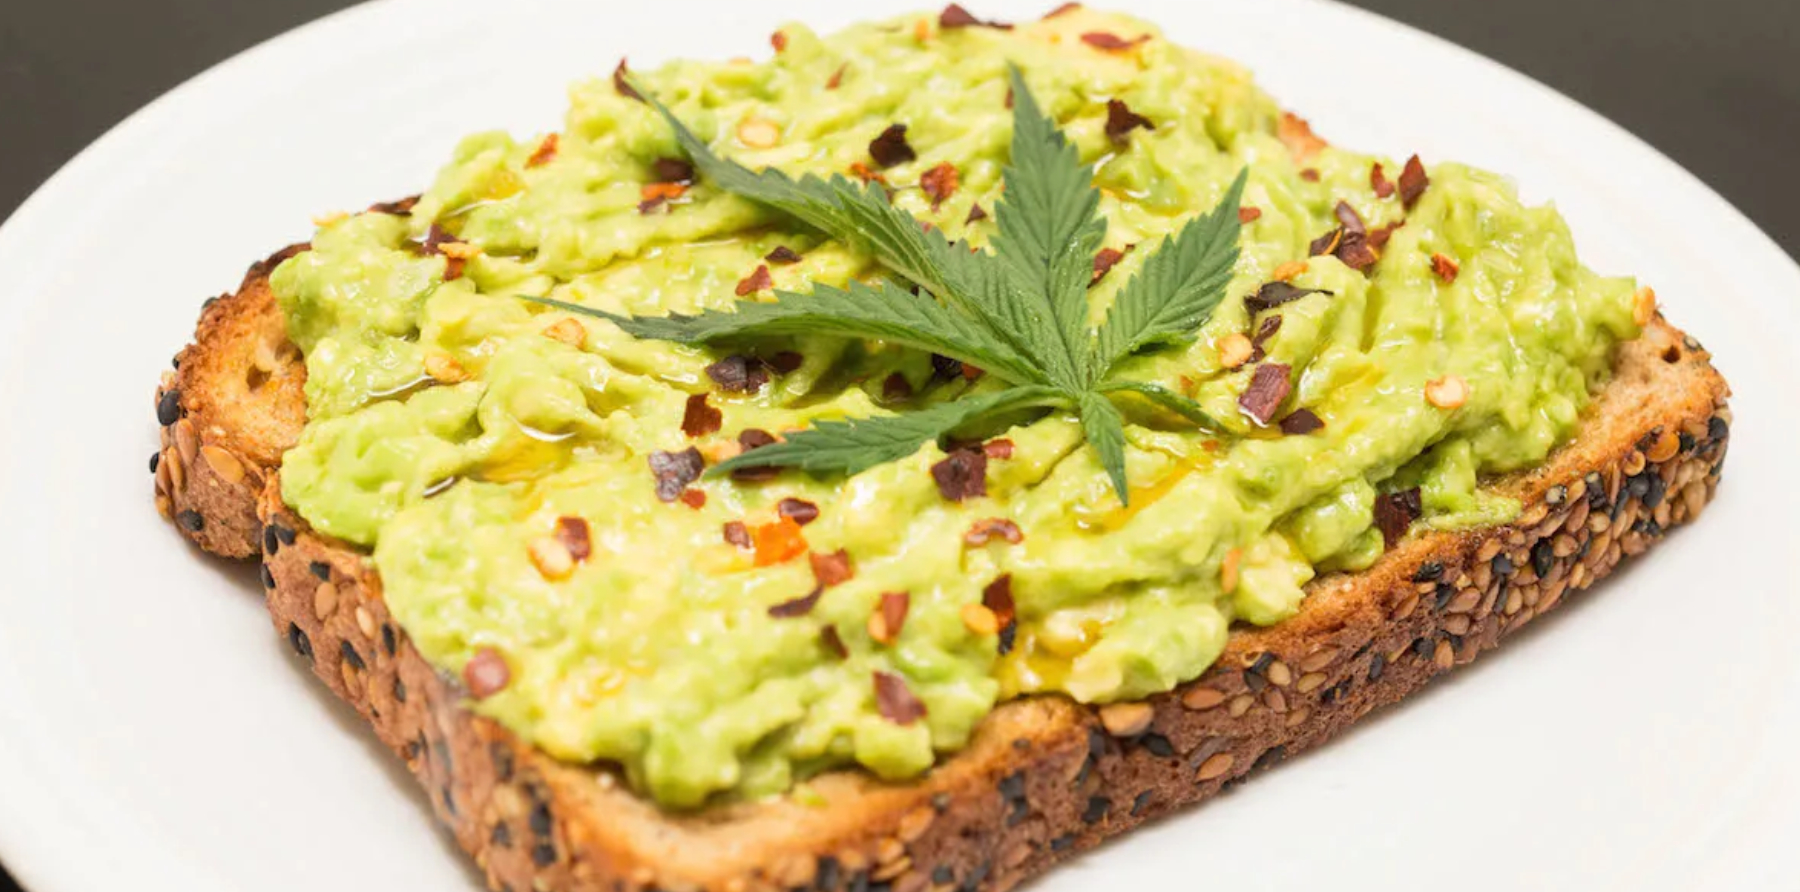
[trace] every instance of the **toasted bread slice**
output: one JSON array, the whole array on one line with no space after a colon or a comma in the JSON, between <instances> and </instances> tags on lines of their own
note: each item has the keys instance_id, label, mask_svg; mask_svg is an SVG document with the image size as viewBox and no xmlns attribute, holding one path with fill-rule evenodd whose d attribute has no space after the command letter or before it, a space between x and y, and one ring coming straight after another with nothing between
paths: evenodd
<instances>
[{"instance_id":1,"label":"toasted bread slice","mask_svg":"<svg viewBox=\"0 0 1800 892\"><path fill-rule=\"evenodd\" d=\"M798 890L1001 890L1117 833L1201 799L1329 738L1373 710L1399 700L1441 673L1468 662L1699 514L1715 490L1729 435L1728 389L1700 345L1657 317L1641 338L1620 348L1612 381L1591 405L1577 437L1536 470L1497 482L1527 507L1511 526L1411 536L1365 572L1316 579L1299 615L1273 627L1235 630L1223 658L1199 679L1147 702L1096 708L1045 695L1005 703L982 723L971 745L913 783L886 785L859 771L836 771L811 782L812 795L673 814L628 791L610 768L559 763L467 710L458 684L426 663L387 613L378 576L363 552L313 532L279 498L278 460L302 428L304 367L286 337L265 275L291 248L252 268L239 292L208 304L195 339L157 393L163 445L157 472L157 505L203 548L233 558L261 552L268 607L277 631L335 693L353 705L420 780L436 813L497 889L600 892Z\"/></svg>"}]
</instances>

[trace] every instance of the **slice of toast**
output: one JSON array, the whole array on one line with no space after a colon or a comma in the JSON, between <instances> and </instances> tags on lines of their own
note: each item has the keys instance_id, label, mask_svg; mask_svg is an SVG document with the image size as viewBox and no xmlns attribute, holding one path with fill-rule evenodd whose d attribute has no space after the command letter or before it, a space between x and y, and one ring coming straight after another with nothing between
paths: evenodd
<instances>
[{"instance_id":1,"label":"slice of toast","mask_svg":"<svg viewBox=\"0 0 1800 892\"><path fill-rule=\"evenodd\" d=\"M1469 661L1700 513L1715 490L1729 432L1728 388L1699 344L1658 318L1619 351L1613 380L1591 405L1577 437L1536 470L1499 480L1497 488L1524 501L1524 514L1510 526L1410 536L1366 571L1315 580L1299 615L1276 626L1235 630L1223 657L1198 680L1144 702L1093 708L1048 695L1004 703L980 725L971 745L913 783L887 785L857 771L837 771L810 782L815 795L671 814L627 790L609 768L561 764L466 709L458 682L427 664L386 612L379 577L362 551L311 531L279 498L278 460L303 427L303 368L265 277L296 245L253 267L238 292L207 303L194 344L183 350L156 395L163 445L156 467L158 507L203 549L234 558L261 553L268 608L277 630L320 679L356 708L423 783L432 807L497 889L601 892L799 890L1003 890L1106 838L1201 799L1334 735L1376 708L1398 701L1437 675Z\"/></svg>"}]
</instances>

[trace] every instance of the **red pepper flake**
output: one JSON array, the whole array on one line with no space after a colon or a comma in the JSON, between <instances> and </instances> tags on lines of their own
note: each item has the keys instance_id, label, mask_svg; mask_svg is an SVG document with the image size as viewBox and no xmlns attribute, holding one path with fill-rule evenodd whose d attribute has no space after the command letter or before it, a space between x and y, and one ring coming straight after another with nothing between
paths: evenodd
<instances>
[{"instance_id":1,"label":"red pepper flake","mask_svg":"<svg viewBox=\"0 0 1800 892\"><path fill-rule=\"evenodd\" d=\"M1090 287L1100 281L1124 256L1125 252L1111 248L1102 248L1095 256L1093 263L1093 273L1090 283Z\"/></svg>"},{"instance_id":2,"label":"red pepper flake","mask_svg":"<svg viewBox=\"0 0 1800 892\"><path fill-rule=\"evenodd\" d=\"M753 545L755 565L761 567L784 563L807 552L807 544L799 524L791 518L780 517L774 521L754 526L750 530Z\"/></svg>"},{"instance_id":3,"label":"red pepper flake","mask_svg":"<svg viewBox=\"0 0 1800 892\"><path fill-rule=\"evenodd\" d=\"M1315 134L1306 120L1291 113L1284 112L1278 123L1277 132L1278 139L1285 145L1296 161L1304 163L1312 158L1329 145Z\"/></svg>"},{"instance_id":4,"label":"red pepper flake","mask_svg":"<svg viewBox=\"0 0 1800 892\"><path fill-rule=\"evenodd\" d=\"M797 263L802 259L800 254L785 246L778 246L763 258L768 262L779 265L789 265Z\"/></svg>"},{"instance_id":5,"label":"red pepper flake","mask_svg":"<svg viewBox=\"0 0 1800 892\"><path fill-rule=\"evenodd\" d=\"M665 183L674 183L691 184L695 177L695 170L691 163L685 160L671 157L661 157L652 163L652 172L658 182Z\"/></svg>"},{"instance_id":6,"label":"red pepper flake","mask_svg":"<svg viewBox=\"0 0 1800 892\"><path fill-rule=\"evenodd\" d=\"M1378 162L1373 164L1370 176L1370 184L1377 197L1383 199L1391 197L1395 191L1395 185L1386 178L1383 165Z\"/></svg>"},{"instance_id":7,"label":"red pepper flake","mask_svg":"<svg viewBox=\"0 0 1800 892\"><path fill-rule=\"evenodd\" d=\"M884 169L915 160L917 155L906 139L907 125L897 123L889 126L875 139L870 142L868 149L870 156L880 168Z\"/></svg>"},{"instance_id":8,"label":"red pepper flake","mask_svg":"<svg viewBox=\"0 0 1800 892\"><path fill-rule=\"evenodd\" d=\"M739 354L731 354L705 367L705 374L723 390L738 393L756 393L769 381L768 370L759 359Z\"/></svg>"},{"instance_id":9,"label":"red pepper flake","mask_svg":"<svg viewBox=\"0 0 1800 892\"><path fill-rule=\"evenodd\" d=\"M882 594L875 610L872 614L868 623L868 630L872 639L883 644L891 645L896 641L901 633L910 604L910 595L905 592L889 592Z\"/></svg>"},{"instance_id":10,"label":"red pepper flake","mask_svg":"<svg viewBox=\"0 0 1800 892\"><path fill-rule=\"evenodd\" d=\"M1241 206L1238 211L1238 217L1240 224L1250 224L1261 218L1263 213L1260 208L1252 206Z\"/></svg>"},{"instance_id":11,"label":"red pepper flake","mask_svg":"<svg viewBox=\"0 0 1800 892\"><path fill-rule=\"evenodd\" d=\"M559 146L559 135L554 132L544 137L527 161L525 167L532 168L541 166L556 158Z\"/></svg>"},{"instance_id":12,"label":"red pepper flake","mask_svg":"<svg viewBox=\"0 0 1800 892\"><path fill-rule=\"evenodd\" d=\"M1279 426L1282 432L1289 435L1305 435L1323 428L1325 423L1311 410L1302 408L1296 410L1285 417L1280 421Z\"/></svg>"},{"instance_id":13,"label":"red pepper flake","mask_svg":"<svg viewBox=\"0 0 1800 892\"><path fill-rule=\"evenodd\" d=\"M768 266L764 264L759 264L755 271L737 284L735 291L737 296L744 297L768 289L772 287L772 279Z\"/></svg>"},{"instance_id":14,"label":"red pepper flake","mask_svg":"<svg viewBox=\"0 0 1800 892\"><path fill-rule=\"evenodd\" d=\"M480 700L501 692L510 683L510 669L505 658L496 648L482 647L476 651L465 665L462 674L466 689L474 699Z\"/></svg>"},{"instance_id":15,"label":"red pepper flake","mask_svg":"<svg viewBox=\"0 0 1800 892\"><path fill-rule=\"evenodd\" d=\"M640 190L641 201L638 206L639 214L647 214L684 195L689 187L683 183L663 182L645 183Z\"/></svg>"},{"instance_id":16,"label":"red pepper flake","mask_svg":"<svg viewBox=\"0 0 1800 892\"><path fill-rule=\"evenodd\" d=\"M985 370L963 362L960 368L961 375L965 380L972 381L977 380L985 374Z\"/></svg>"},{"instance_id":17,"label":"red pepper flake","mask_svg":"<svg viewBox=\"0 0 1800 892\"><path fill-rule=\"evenodd\" d=\"M981 451L960 449L950 453L946 458L932 465L930 471L943 498L957 502L973 497L985 496L987 492L985 479L987 456Z\"/></svg>"},{"instance_id":18,"label":"red pepper flake","mask_svg":"<svg viewBox=\"0 0 1800 892\"><path fill-rule=\"evenodd\" d=\"M1323 294L1334 297L1334 292L1322 289L1298 287L1283 281L1274 281L1261 286L1257 292L1244 298L1249 313L1253 315L1313 294Z\"/></svg>"},{"instance_id":19,"label":"red pepper flake","mask_svg":"<svg viewBox=\"0 0 1800 892\"><path fill-rule=\"evenodd\" d=\"M1011 110L1014 106L1014 95L1011 87L1009 86L1005 94L1004 103L1004 108Z\"/></svg>"},{"instance_id":20,"label":"red pepper flake","mask_svg":"<svg viewBox=\"0 0 1800 892\"><path fill-rule=\"evenodd\" d=\"M722 425L722 411L709 405L707 395L703 393L691 395L687 398L681 428L684 434L691 438L696 438L718 431Z\"/></svg>"},{"instance_id":21,"label":"red pepper flake","mask_svg":"<svg viewBox=\"0 0 1800 892\"><path fill-rule=\"evenodd\" d=\"M408 216L419 200L421 196L415 195L396 201L390 202L382 202L371 205L369 209L370 212L399 216Z\"/></svg>"},{"instance_id":22,"label":"red pepper flake","mask_svg":"<svg viewBox=\"0 0 1800 892\"><path fill-rule=\"evenodd\" d=\"M571 557L577 562L584 561L591 556L592 550L589 524L584 518L573 516L562 516L557 520L555 533L557 538L568 551Z\"/></svg>"},{"instance_id":23,"label":"red pepper flake","mask_svg":"<svg viewBox=\"0 0 1800 892\"><path fill-rule=\"evenodd\" d=\"M882 392L883 400L891 402L906 400L912 397L914 392L913 386L901 372L893 372L883 381Z\"/></svg>"},{"instance_id":24,"label":"red pepper flake","mask_svg":"<svg viewBox=\"0 0 1800 892\"><path fill-rule=\"evenodd\" d=\"M972 204L971 208L968 215L965 220L965 224L972 224L981 220L986 220L989 216L988 212L977 202Z\"/></svg>"},{"instance_id":25,"label":"red pepper flake","mask_svg":"<svg viewBox=\"0 0 1800 892\"><path fill-rule=\"evenodd\" d=\"M691 508L697 510L704 508L707 502L707 495L705 491L694 488L685 489L680 498L681 502Z\"/></svg>"},{"instance_id":26,"label":"red pepper flake","mask_svg":"<svg viewBox=\"0 0 1800 892\"><path fill-rule=\"evenodd\" d=\"M627 60L622 57L612 75L612 79L616 94L641 102L645 101L642 95L631 86L627 79L628 72Z\"/></svg>"},{"instance_id":27,"label":"red pepper flake","mask_svg":"<svg viewBox=\"0 0 1800 892\"><path fill-rule=\"evenodd\" d=\"M1012 648L1016 634L1016 612L1010 573L999 577L983 588L982 605L995 616L998 627L998 653L1005 656Z\"/></svg>"},{"instance_id":28,"label":"red pepper flake","mask_svg":"<svg viewBox=\"0 0 1800 892\"><path fill-rule=\"evenodd\" d=\"M770 41L773 48L778 54L786 48L788 41L787 35L781 31L775 31L771 36Z\"/></svg>"},{"instance_id":29,"label":"red pepper flake","mask_svg":"<svg viewBox=\"0 0 1800 892\"><path fill-rule=\"evenodd\" d=\"M1022 532L1013 520L1003 518L986 518L975 521L962 538L968 547L982 547L997 537L1005 539L1010 544L1020 544L1024 538Z\"/></svg>"},{"instance_id":30,"label":"red pepper flake","mask_svg":"<svg viewBox=\"0 0 1800 892\"><path fill-rule=\"evenodd\" d=\"M1076 10L1082 8L1082 4L1078 2L1065 2L1045 14L1042 18L1046 20L1054 18Z\"/></svg>"},{"instance_id":31,"label":"red pepper flake","mask_svg":"<svg viewBox=\"0 0 1800 892\"><path fill-rule=\"evenodd\" d=\"M777 437L761 429L750 428L740 432L738 440L741 451L748 452L778 442ZM753 482L771 479L779 474L781 468L772 466L747 466L732 470L733 479L742 482Z\"/></svg>"},{"instance_id":32,"label":"red pepper flake","mask_svg":"<svg viewBox=\"0 0 1800 892\"><path fill-rule=\"evenodd\" d=\"M658 499L666 503L676 501L688 485L698 479L704 468L704 460L697 449L691 447L679 452L656 451L648 455L648 463L655 479L655 491Z\"/></svg>"},{"instance_id":33,"label":"red pepper flake","mask_svg":"<svg viewBox=\"0 0 1800 892\"><path fill-rule=\"evenodd\" d=\"M995 21L984 21L977 18L960 5L953 3L947 6L941 13L939 17L939 28L944 29L952 29L968 27L989 27L1004 30L1012 30L1012 24Z\"/></svg>"},{"instance_id":34,"label":"red pepper flake","mask_svg":"<svg viewBox=\"0 0 1800 892\"><path fill-rule=\"evenodd\" d=\"M1012 458L1014 450L1014 442L1006 438L998 438L985 442L982 446L983 453L990 459L1003 460Z\"/></svg>"},{"instance_id":35,"label":"red pepper flake","mask_svg":"<svg viewBox=\"0 0 1800 892\"><path fill-rule=\"evenodd\" d=\"M1430 182L1429 178L1419 156L1415 154L1408 159L1399 178L1399 191L1404 208L1410 211L1424 193Z\"/></svg>"},{"instance_id":36,"label":"red pepper flake","mask_svg":"<svg viewBox=\"0 0 1800 892\"><path fill-rule=\"evenodd\" d=\"M920 182L921 189L931 200L933 212L937 211L942 203L955 193L959 184L959 175L956 167L947 161L935 166L921 175Z\"/></svg>"},{"instance_id":37,"label":"red pepper flake","mask_svg":"<svg viewBox=\"0 0 1800 892\"><path fill-rule=\"evenodd\" d=\"M780 374L789 374L801 367L804 361L803 355L794 351L782 351L777 353L767 361L767 365L774 371Z\"/></svg>"},{"instance_id":38,"label":"red pepper flake","mask_svg":"<svg viewBox=\"0 0 1800 892\"><path fill-rule=\"evenodd\" d=\"M1237 402L1241 410L1259 425L1267 425L1291 390L1290 366L1280 363L1264 363L1256 366L1248 386Z\"/></svg>"},{"instance_id":39,"label":"red pepper flake","mask_svg":"<svg viewBox=\"0 0 1800 892\"><path fill-rule=\"evenodd\" d=\"M1375 501L1373 512L1374 522L1383 535L1385 546L1391 549L1406 533L1409 527L1422 513L1421 491L1417 486L1404 491L1381 494Z\"/></svg>"},{"instance_id":40,"label":"red pepper flake","mask_svg":"<svg viewBox=\"0 0 1800 892\"><path fill-rule=\"evenodd\" d=\"M1267 341L1279 331L1283 323L1283 317L1279 314L1272 314L1264 319L1251 339L1252 352L1247 362L1260 362L1265 358L1266 354L1265 346Z\"/></svg>"},{"instance_id":41,"label":"red pepper flake","mask_svg":"<svg viewBox=\"0 0 1800 892\"><path fill-rule=\"evenodd\" d=\"M883 671L874 671L873 682L876 703L880 715L896 724L904 726L910 725L927 715L926 707L913 693L899 675Z\"/></svg>"},{"instance_id":42,"label":"red pepper flake","mask_svg":"<svg viewBox=\"0 0 1800 892\"><path fill-rule=\"evenodd\" d=\"M875 182L886 185L887 181L884 175L872 169L859 160L849 165L849 173L863 183Z\"/></svg>"},{"instance_id":43,"label":"red pepper flake","mask_svg":"<svg viewBox=\"0 0 1800 892\"><path fill-rule=\"evenodd\" d=\"M730 521L723 524L722 531L724 541L736 547L747 550L751 548L753 544L747 525L740 521Z\"/></svg>"},{"instance_id":44,"label":"red pepper flake","mask_svg":"<svg viewBox=\"0 0 1800 892\"><path fill-rule=\"evenodd\" d=\"M818 518L820 511L816 504L800 499L791 497L782 499L778 504L777 509L778 515L792 519L796 523L803 526Z\"/></svg>"},{"instance_id":45,"label":"red pepper flake","mask_svg":"<svg viewBox=\"0 0 1800 892\"><path fill-rule=\"evenodd\" d=\"M1366 224L1360 214L1347 202L1340 200L1334 208L1334 214L1344 228L1347 234L1354 234L1367 235L1367 229Z\"/></svg>"},{"instance_id":46,"label":"red pepper flake","mask_svg":"<svg viewBox=\"0 0 1800 892\"><path fill-rule=\"evenodd\" d=\"M826 83L826 90L835 90L840 87L847 68L847 62L835 70Z\"/></svg>"},{"instance_id":47,"label":"red pepper flake","mask_svg":"<svg viewBox=\"0 0 1800 892\"><path fill-rule=\"evenodd\" d=\"M1460 270L1459 263L1442 253L1433 253L1431 260L1433 271L1447 284L1453 284L1456 280Z\"/></svg>"},{"instance_id":48,"label":"red pepper flake","mask_svg":"<svg viewBox=\"0 0 1800 892\"><path fill-rule=\"evenodd\" d=\"M948 380L952 380L962 375L963 364L956 359L933 353L930 359L934 373L934 378Z\"/></svg>"},{"instance_id":49,"label":"red pepper flake","mask_svg":"<svg viewBox=\"0 0 1800 892\"><path fill-rule=\"evenodd\" d=\"M1300 177L1305 181L1313 183L1318 183L1321 179L1321 174L1316 168L1305 168L1300 173Z\"/></svg>"},{"instance_id":50,"label":"red pepper flake","mask_svg":"<svg viewBox=\"0 0 1800 892\"><path fill-rule=\"evenodd\" d=\"M854 570L846 550L840 549L828 554L815 552L810 555L810 565L816 581L823 587L830 587L838 585L854 577Z\"/></svg>"},{"instance_id":51,"label":"red pepper flake","mask_svg":"<svg viewBox=\"0 0 1800 892\"><path fill-rule=\"evenodd\" d=\"M829 653L841 660L848 658L848 650L834 624L826 624L820 628L821 643Z\"/></svg>"},{"instance_id":52,"label":"red pepper flake","mask_svg":"<svg viewBox=\"0 0 1800 892\"><path fill-rule=\"evenodd\" d=\"M1405 225L1403 221L1396 221L1370 231L1368 235L1368 244L1377 250L1385 248L1393 232Z\"/></svg>"},{"instance_id":53,"label":"red pepper flake","mask_svg":"<svg viewBox=\"0 0 1800 892\"><path fill-rule=\"evenodd\" d=\"M792 618L802 616L810 613L817 603L824 592L824 586L815 586L809 593L803 596L775 604L768 608L768 615L777 618Z\"/></svg>"},{"instance_id":54,"label":"red pepper flake","mask_svg":"<svg viewBox=\"0 0 1800 892\"><path fill-rule=\"evenodd\" d=\"M1124 101L1114 98L1107 101L1108 114L1104 130L1109 139L1116 145L1122 147L1128 145L1129 132L1140 127L1152 131L1156 129L1153 122L1131 110Z\"/></svg>"},{"instance_id":55,"label":"red pepper flake","mask_svg":"<svg viewBox=\"0 0 1800 892\"><path fill-rule=\"evenodd\" d=\"M1132 39L1125 39L1109 32L1088 32L1081 35L1081 40L1088 45L1104 51L1113 52L1121 52L1129 50L1149 40L1150 34L1144 34Z\"/></svg>"},{"instance_id":56,"label":"red pepper flake","mask_svg":"<svg viewBox=\"0 0 1800 892\"><path fill-rule=\"evenodd\" d=\"M1312 241L1309 246L1309 256L1319 256L1334 255L1341 244L1344 234L1343 229L1339 227Z\"/></svg>"}]
</instances>

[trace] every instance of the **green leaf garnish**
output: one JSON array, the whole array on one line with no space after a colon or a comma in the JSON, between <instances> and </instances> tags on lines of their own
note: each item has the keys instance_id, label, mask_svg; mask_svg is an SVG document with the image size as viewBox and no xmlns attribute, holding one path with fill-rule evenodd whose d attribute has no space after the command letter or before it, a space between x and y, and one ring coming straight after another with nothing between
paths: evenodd
<instances>
[{"instance_id":1,"label":"green leaf garnish","mask_svg":"<svg viewBox=\"0 0 1800 892\"><path fill-rule=\"evenodd\" d=\"M982 369L1010 386L904 413L817 423L776 443L746 452L708 469L711 475L749 467L794 467L814 473L854 473L911 455L923 446L978 422L1034 409L1072 409L1122 503L1127 501L1124 420L1112 397L1131 393L1203 427L1220 428L1194 401L1156 384L1108 378L1122 361L1143 349L1191 339L1219 304L1238 257L1238 209L1248 172L1241 172L1213 211L1192 219L1150 253L1135 276L1120 289L1097 332L1088 327L1093 261L1107 230L1090 170L1032 96L1016 66L1008 66L1013 95L1013 135L992 251L977 251L928 228L889 201L884 189L840 176L792 178L779 170L753 171L716 154L649 91L633 85L665 119L704 180L717 188L772 208L870 255L889 272L920 287L919 295L891 282L852 282L843 288L815 285L810 293L776 292L773 302L740 301L732 311L656 317L626 316L542 297L529 300L611 322L636 337L695 344L773 335L818 334L878 340L944 355Z\"/></svg>"}]
</instances>

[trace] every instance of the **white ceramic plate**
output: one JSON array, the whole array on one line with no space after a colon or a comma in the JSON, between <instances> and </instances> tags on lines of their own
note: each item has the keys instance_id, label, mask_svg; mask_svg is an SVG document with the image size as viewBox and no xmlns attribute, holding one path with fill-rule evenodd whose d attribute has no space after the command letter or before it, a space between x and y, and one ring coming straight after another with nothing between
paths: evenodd
<instances>
[{"instance_id":1,"label":"white ceramic plate","mask_svg":"<svg viewBox=\"0 0 1800 892\"><path fill-rule=\"evenodd\" d=\"M72 161L0 230L0 857L37 892L476 889L480 881L433 822L411 780L277 643L250 572L205 558L164 526L151 507L152 387L172 352L189 338L200 298L233 287L247 262L309 234L310 216L418 190L463 132L498 126L529 133L558 127L566 82L609 68L622 53L644 66L675 54L721 57L765 51L764 35L788 18L828 29L910 4L799 0L775 4L675 2L388 0L331 17L233 59L152 104ZM1208 806L1129 837L1054 873L1037 892L1100 888L1217 888L1700 889L1792 888L1800 826L1800 674L1797 576L1796 380L1788 350L1800 325L1800 270L1726 202L1658 153L1571 101L1473 54L1363 12L1307 0L1117 1L1163 23L1172 39L1237 57L1333 140L1399 155L1462 159L1514 174L1529 197L1558 199L1587 262L1605 271L1633 271L1657 287L1672 317L1711 347L1735 388L1736 423L1725 485L1703 520L1515 643L1332 744ZM977 3L982 15L1029 18L1050 1Z\"/></svg>"}]
</instances>

